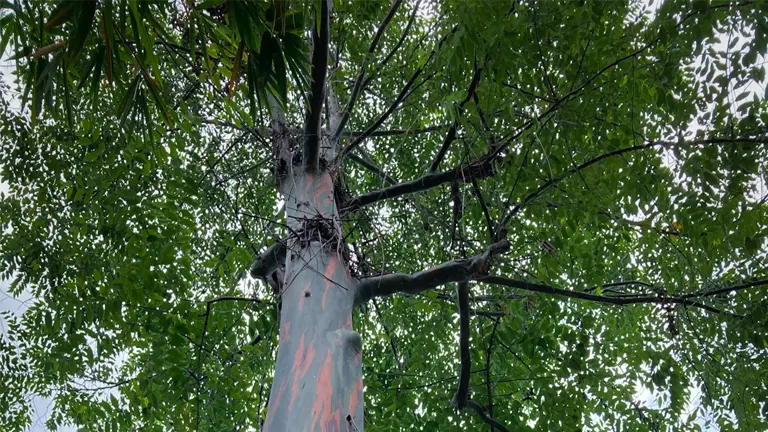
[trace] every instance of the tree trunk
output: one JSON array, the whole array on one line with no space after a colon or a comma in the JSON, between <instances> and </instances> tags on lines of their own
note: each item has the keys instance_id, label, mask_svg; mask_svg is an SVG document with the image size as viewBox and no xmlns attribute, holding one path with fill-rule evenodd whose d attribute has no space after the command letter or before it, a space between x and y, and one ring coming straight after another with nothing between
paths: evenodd
<instances>
[{"instance_id":1,"label":"tree trunk","mask_svg":"<svg viewBox=\"0 0 768 432\"><path fill-rule=\"evenodd\" d=\"M332 176L326 167L325 159L314 169L307 169L296 154L296 147L282 125L275 125L282 129L283 137L276 137L278 188L286 202L286 220L289 227L286 266L279 296L282 303L277 361L263 431L363 431L362 341L359 334L352 330L352 314L356 287L351 276L344 250Z\"/></svg>"}]
</instances>

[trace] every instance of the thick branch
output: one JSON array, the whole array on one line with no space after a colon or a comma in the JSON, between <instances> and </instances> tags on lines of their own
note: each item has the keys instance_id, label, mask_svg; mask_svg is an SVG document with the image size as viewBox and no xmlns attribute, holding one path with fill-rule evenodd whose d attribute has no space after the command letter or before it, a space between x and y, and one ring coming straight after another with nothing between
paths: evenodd
<instances>
[{"instance_id":1,"label":"thick branch","mask_svg":"<svg viewBox=\"0 0 768 432\"><path fill-rule=\"evenodd\" d=\"M460 332L459 336L460 350L460 362L461 360L459 379L456 392L451 403L453 406L460 410L464 408L468 399L469 383L471 368L471 356L469 344L469 284L466 280L458 284L457 291L457 297L459 308L459 312Z\"/></svg>"},{"instance_id":2,"label":"thick branch","mask_svg":"<svg viewBox=\"0 0 768 432\"><path fill-rule=\"evenodd\" d=\"M281 265L283 264L286 257L287 247L284 241L279 241L267 248L264 252L260 254L252 264L250 269L250 273L253 278L265 280Z\"/></svg>"},{"instance_id":3,"label":"thick branch","mask_svg":"<svg viewBox=\"0 0 768 432\"><path fill-rule=\"evenodd\" d=\"M358 288L355 303L357 305L362 304L375 297L387 296L398 293L414 294L452 282L462 282L474 278L480 278L487 273L490 258L506 251L509 247L509 242L504 240L490 246L480 254L470 258L452 260L413 274L396 273L383 275L362 280Z\"/></svg>"},{"instance_id":4,"label":"thick branch","mask_svg":"<svg viewBox=\"0 0 768 432\"><path fill-rule=\"evenodd\" d=\"M465 164L455 169L434 174L429 174L412 181L398 184L382 189L376 190L357 197L350 201L347 211L349 211L380 201L427 190L445 183L456 181L463 182L467 182L473 179L480 179L492 176L493 172L492 159L481 159L469 164Z\"/></svg>"},{"instance_id":5,"label":"thick branch","mask_svg":"<svg viewBox=\"0 0 768 432\"><path fill-rule=\"evenodd\" d=\"M332 140L337 141L341 135L346 125L353 110L357 99L363 86L367 64L369 60L372 56L385 30L394 16L397 10L403 2L403 0L395 0L385 18L379 27L369 47L368 53L363 60L348 101L347 105L344 109L342 118L337 128L335 129Z\"/></svg>"},{"instance_id":6,"label":"thick branch","mask_svg":"<svg viewBox=\"0 0 768 432\"><path fill-rule=\"evenodd\" d=\"M313 29L313 49L311 69L311 76L312 80L305 126L305 134L303 158L305 169L316 170L319 158L321 113L324 101L325 83L328 65L329 45L329 9L328 0L320 0L320 10L315 13L320 13L319 28Z\"/></svg>"},{"instance_id":7,"label":"thick branch","mask_svg":"<svg viewBox=\"0 0 768 432\"><path fill-rule=\"evenodd\" d=\"M441 162L456 137L457 130L459 123L459 118L463 113L463 109L466 103L473 99L480 79L482 68L478 67L476 60L475 62L474 73L468 88L466 97L459 103L456 117L450 127L433 162L430 167L428 173L434 173L438 169Z\"/></svg>"}]
</instances>

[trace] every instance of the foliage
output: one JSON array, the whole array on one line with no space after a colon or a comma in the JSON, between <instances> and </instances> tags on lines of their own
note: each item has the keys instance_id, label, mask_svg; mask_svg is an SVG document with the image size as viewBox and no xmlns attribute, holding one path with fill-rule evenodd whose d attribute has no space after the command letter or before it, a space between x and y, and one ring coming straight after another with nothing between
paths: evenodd
<instances>
[{"instance_id":1,"label":"foliage","mask_svg":"<svg viewBox=\"0 0 768 432\"><path fill-rule=\"evenodd\" d=\"M350 160L356 155L401 182L423 177L445 142L450 145L438 173L495 153L492 176L451 182L349 211L343 225L358 276L414 271L480 252L505 231L511 251L494 259L492 274L611 299L650 296L659 299L693 297L706 308L665 302L622 306L472 281L471 393L493 417L514 430L697 430L717 426L722 430L768 429L768 298L765 284L709 296L718 289L767 279L768 193L768 99L764 93L768 10L762 2L668 1L650 7L642 2L420 0L402 3L371 54L371 36L391 10L387 2L334 1L328 83L344 107L362 68L364 87L340 140L346 147L395 105L376 133L360 142L342 163L344 193L355 197L390 185L373 170ZM309 85L308 30L316 22L312 2L211 0L159 3L103 0L65 3L0 2L0 52L8 46L16 63L14 89L3 88L0 121L0 177L9 190L0 194L0 278L12 280L11 294L31 293L35 299L20 318L5 312L0 348L0 428L20 431L30 426L32 395L54 399L48 428L72 424L87 430L240 430L263 422L277 343L276 302L266 285L245 276L253 257L284 233L273 171L269 112L281 106L292 128L302 128ZM367 430L450 430L486 428L476 415L449 407L459 370L455 300L450 287L378 299L355 312L355 329L363 335ZM636 397L640 389L649 389L655 402ZM453 125L455 141L444 139Z\"/></svg>"}]
</instances>

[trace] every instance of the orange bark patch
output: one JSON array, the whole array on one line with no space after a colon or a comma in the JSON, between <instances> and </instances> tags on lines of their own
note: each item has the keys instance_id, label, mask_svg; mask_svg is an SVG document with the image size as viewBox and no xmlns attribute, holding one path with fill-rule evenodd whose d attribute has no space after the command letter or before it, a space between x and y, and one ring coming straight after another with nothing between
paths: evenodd
<instances>
[{"instance_id":1,"label":"orange bark patch","mask_svg":"<svg viewBox=\"0 0 768 432\"><path fill-rule=\"evenodd\" d=\"M331 352L329 352L320 370L316 383L316 394L312 411L312 425L311 430L315 431L315 425L319 423L322 431L339 431L341 426L340 421L341 418L339 410L331 411L333 392L331 380L332 368Z\"/></svg>"},{"instance_id":2,"label":"orange bark patch","mask_svg":"<svg viewBox=\"0 0 768 432\"><path fill-rule=\"evenodd\" d=\"M288 342L289 338L290 322L289 321L285 321L282 325L282 327L279 334L280 338L279 345L281 345L287 342Z\"/></svg>"},{"instance_id":3,"label":"orange bark patch","mask_svg":"<svg viewBox=\"0 0 768 432\"><path fill-rule=\"evenodd\" d=\"M339 432L341 424L340 423L341 415L340 417L340 412L341 411L337 410L330 414L330 418L325 421L324 426L323 432Z\"/></svg>"},{"instance_id":4,"label":"orange bark patch","mask_svg":"<svg viewBox=\"0 0 768 432\"><path fill-rule=\"evenodd\" d=\"M306 180L308 185L313 185L314 181L314 175L310 173L306 173ZM299 191L301 199L301 201L308 201L307 198L308 198L307 193L308 191L304 190L300 190L302 191ZM304 188L299 188L302 189Z\"/></svg>"},{"instance_id":5,"label":"orange bark patch","mask_svg":"<svg viewBox=\"0 0 768 432\"><path fill-rule=\"evenodd\" d=\"M339 259L332 255L331 254L329 263L325 270L324 275L326 279L326 284L324 292L322 298L322 308L325 309L326 305L327 296L333 285L333 276L338 266Z\"/></svg>"},{"instance_id":6,"label":"orange bark patch","mask_svg":"<svg viewBox=\"0 0 768 432\"><path fill-rule=\"evenodd\" d=\"M330 175L323 175L318 179L318 183L315 187L314 201L315 205L319 207L321 203L321 201L324 206L328 205L327 201L331 200L332 182Z\"/></svg>"},{"instance_id":7,"label":"orange bark patch","mask_svg":"<svg viewBox=\"0 0 768 432\"><path fill-rule=\"evenodd\" d=\"M314 343L310 342L305 353L304 352L304 342L305 336L302 335L298 349L294 357L294 361L292 369L293 373L293 381L291 391L291 398L288 409L291 410L299 391L299 383L305 376L309 370L314 359Z\"/></svg>"},{"instance_id":8,"label":"orange bark patch","mask_svg":"<svg viewBox=\"0 0 768 432\"><path fill-rule=\"evenodd\" d=\"M358 379L354 386L352 395L351 396L349 404L349 415L354 417L361 399L363 390L363 383L362 379Z\"/></svg>"},{"instance_id":9,"label":"orange bark patch","mask_svg":"<svg viewBox=\"0 0 768 432\"><path fill-rule=\"evenodd\" d=\"M273 410L276 410L280 402L280 401L284 394L287 387L287 381L285 381L280 387L273 403ZM270 430L271 424L271 420L270 422L271 417L268 417L263 430L266 431Z\"/></svg>"}]
</instances>

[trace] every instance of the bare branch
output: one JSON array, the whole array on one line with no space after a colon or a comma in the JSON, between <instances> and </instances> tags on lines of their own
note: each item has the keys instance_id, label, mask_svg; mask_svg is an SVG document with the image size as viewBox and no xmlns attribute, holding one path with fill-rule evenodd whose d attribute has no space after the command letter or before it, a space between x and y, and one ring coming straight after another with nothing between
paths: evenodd
<instances>
[{"instance_id":1,"label":"bare branch","mask_svg":"<svg viewBox=\"0 0 768 432\"><path fill-rule=\"evenodd\" d=\"M698 293L684 295L682 298L687 299L691 298L695 298L708 297L717 295L726 294L732 292L740 291L746 289L759 286L768 285L768 279L764 279L762 280L757 280L729 287L721 288Z\"/></svg>"},{"instance_id":2,"label":"bare branch","mask_svg":"<svg viewBox=\"0 0 768 432\"><path fill-rule=\"evenodd\" d=\"M412 181L398 184L382 189L376 190L357 197L350 201L349 205L346 211L351 211L364 206L380 201L427 190L445 183L456 181L463 182L467 182L473 179L482 179L493 175L493 169L492 159L488 158L482 158L470 163L461 165L457 168L439 173L429 174Z\"/></svg>"},{"instance_id":3,"label":"bare branch","mask_svg":"<svg viewBox=\"0 0 768 432\"><path fill-rule=\"evenodd\" d=\"M449 127L449 125L438 125L419 129L400 129L390 130L374 131L367 136L372 137L383 137L403 135L415 135L428 133L444 129ZM364 134L364 131L343 131L342 136L358 137Z\"/></svg>"},{"instance_id":4,"label":"bare branch","mask_svg":"<svg viewBox=\"0 0 768 432\"><path fill-rule=\"evenodd\" d=\"M482 282L506 286L523 290L548 294L570 298L620 306L636 304L677 304L685 306L693 306L717 314L724 313L721 310L692 300L694 298L700 298L715 294L711 292L675 297L669 297L662 295L649 296L645 295L616 297L592 294L587 292L562 289L542 284L512 279L500 276L488 276L476 279ZM759 285L768 284L768 280L729 288L724 290L738 290ZM731 314L729 315L740 317L740 315Z\"/></svg>"},{"instance_id":5,"label":"bare branch","mask_svg":"<svg viewBox=\"0 0 768 432\"><path fill-rule=\"evenodd\" d=\"M423 71L423 67L419 67L414 73L394 101L380 117L359 136L346 146L341 152L338 157L338 160L340 160L356 148L364 140L379 128L406 98L408 94L408 90L411 88Z\"/></svg>"},{"instance_id":6,"label":"bare branch","mask_svg":"<svg viewBox=\"0 0 768 432\"><path fill-rule=\"evenodd\" d=\"M414 294L452 282L461 282L487 274L488 265L491 258L508 250L510 243L504 240L490 246L480 254L470 258L452 260L413 274L396 273L383 275L362 280L357 289L355 305L362 304L375 297L387 296L398 293Z\"/></svg>"},{"instance_id":7,"label":"bare branch","mask_svg":"<svg viewBox=\"0 0 768 432\"><path fill-rule=\"evenodd\" d=\"M433 173L438 169L441 162L448 150L450 146L456 137L457 129L459 125L459 118L463 113L463 109L466 103L473 99L479 82L482 70L484 70L477 65L477 60L475 60L473 77L470 82L466 97L459 103L456 115L456 117L450 127L433 162L430 167L428 172Z\"/></svg>"},{"instance_id":8,"label":"bare branch","mask_svg":"<svg viewBox=\"0 0 768 432\"><path fill-rule=\"evenodd\" d=\"M347 104L345 108L340 122L334 131L332 141L337 141L341 135L345 127L354 108L355 103L359 95L362 88L368 62L372 56L385 30L391 21L400 6L404 0L395 0L385 18L379 27L369 47L368 53L364 58L361 64L360 69L356 78Z\"/></svg>"},{"instance_id":9,"label":"bare branch","mask_svg":"<svg viewBox=\"0 0 768 432\"><path fill-rule=\"evenodd\" d=\"M494 227L492 219L490 215L489 210L477 183L477 179L473 178L471 180L473 191L476 196L481 207L486 220L486 224L488 229L489 235L489 240L492 242L494 239Z\"/></svg>"},{"instance_id":10,"label":"bare branch","mask_svg":"<svg viewBox=\"0 0 768 432\"><path fill-rule=\"evenodd\" d=\"M328 0L320 0L321 10L315 13L320 13L319 28L315 27L313 31L313 49L311 69L311 75L312 79L305 126L305 134L303 158L305 170L316 170L319 159L321 114L324 101L325 83L328 65L329 47L329 9Z\"/></svg>"},{"instance_id":11,"label":"bare branch","mask_svg":"<svg viewBox=\"0 0 768 432\"><path fill-rule=\"evenodd\" d=\"M705 139L690 141L680 141L676 142L666 141L654 141L608 152L587 161L544 183L530 193L508 213L499 223L496 230L497 236L502 239L506 226L512 218L522 210L529 203L541 195L550 188L572 174L577 173L597 163L609 158L636 151L657 147L689 147L705 145L735 144L739 143L760 144L768 143L768 139L764 138L717 138L713 139Z\"/></svg>"}]
</instances>

